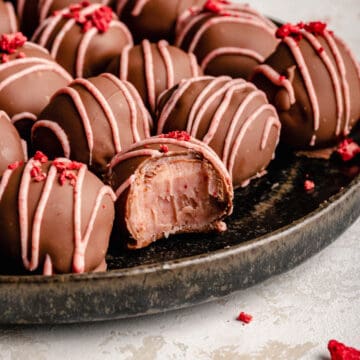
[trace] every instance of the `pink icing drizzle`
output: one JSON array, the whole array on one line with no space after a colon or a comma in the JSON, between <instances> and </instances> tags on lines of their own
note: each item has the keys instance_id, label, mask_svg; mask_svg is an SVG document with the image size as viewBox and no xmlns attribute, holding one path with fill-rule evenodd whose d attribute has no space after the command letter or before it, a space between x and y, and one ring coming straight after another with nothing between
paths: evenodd
<instances>
[{"instance_id":1,"label":"pink icing drizzle","mask_svg":"<svg viewBox=\"0 0 360 360\"><path fill-rule=\"evenodd\" d=\"M210 52L205 56L201 63L201 70L205 70L211 61L220 56L227 55L237 55L249 57L255 60L259 63L263 63L265 59L262 55L255 51L250 49L234 47L221 47Z\"/></svg>"},{"instance_id":2,"label":"pink icing drizzle","mask_svg":"<svg viewBox=\"0 0 360 360\"><path fill-rule=\"evenodd\" d=\"M142 11L144 7L149 1L150 0L136 0L135 4L131 13L132 16L138 16Z\"/></svg>"},{"instance_id":3,"label":"pink icing drizzle","mask_svg":"<svg viewBox=\"0 0 360 360\"><path fill-rule=\"evenodd\" d=\"M16 113L13 117L12 115L11 121L12 123L16 123L18 121L23 119L27 119L31 120L36 121L37 117L35 114L28 112L22 112L17 114Z\"/></svg>"},{"instance_id":4,"label":"pink icing drizzle","mask_svg":"<svg viewBox=\"0 0 360 360\"><path fill-rule=\"evenodd\" d=\"M78 92L74 89L70 87L65 87L56 92L54 96L63 95L68 95L72 100L82 120L85 134L87 141L89 149L89 164L92 165L92 155L94 144L94 137L91 124L90 119L84 104Z\"/></svg>"},{"instance_id":5,"label":"pink icing drizzle","mask_svg":"<svg viewBox=\"0 0 360 360\"><path fill-rule=\"evenodd\" d=\"M262 74L270 81L275 85L284 87L287 92L289 96L290 102L292 105L296 102L294 89L292 84L290 80L289 80L285 77L281 77L281 75L271 67L267 64L263 64L256 67L252 76L253 76L258 73Z\"/></svg>"},{"instance_id":6,"label":"pink icing drizzle","mask_svg":"<svg viewBox=\"0 0 360 360\"><path fill-rule=\"evenodd\" d=\"M62 128L55 122L48 120L39 120L34 123L34 124L31 130L32 138L36 129L40 127L44 127L47 128L52 131L52 133L56 136L60 143L61 144L64 155L66 158L70 158L71 150L69 140L66 134Z\"/></svg>"},{"instance_id":7,"label":"pink icing drizzle","mask_svg":"<svg viewBox=\"0 0 360 360\"><path fill-rule=\"evenodd\" d=\"M160 55L161 55L165 65L167 78L167 88L170 88L175 84L174 67L172 63L172 59L169 52L168 47L168 42L164 40L160 40L157 45Z\"/></svg>"},{"instance_id":8,"label":"pink icing drizzle","mask_svg":"<svg viewBox=\"0 0 360 360\"><path fill-rule=\"evenodd\" d=\"M104 112L112 132L113 140L114 147L116 152L120 152L121 148L120 131L118 123L112 110L109 104L103 94L98 90L96 86L89 81L84 79L76 79L71 85L80 85L86 89L93 97L98 103ZM133 122L133 115L132 120Z\"/></svg>"},{"instance_id":9,"label":"pink icing drizzle","mask_svg":"<svg viewBox=\"0 0 360 360\"><path fill-rule=\"evenodd\" d=\"M8 16L10 28L10 32L15 33L17 30L17 22L16 17L13 6L10 2L5 2L4 4L6 9L8 13Z\"/></svg>"},{"instance_id":10,"label":"pink icing drizzle","mask_svg":"<svg viewBox=\"0 0 360 360\"><path fill-rule=\"evenodd\" d=\"M23 65L27 65L28 66L24 69L4 78L0 83L0 91L4 89L7 86L23 77L36 72L37 71L47 71L55 73L64 78L65 80L70 81L72 80L71 76L58 64L51 60L41 58L31 57L26 58L16 59L5 63L0 64L0 72L7 70L12 67Z\"/></svg>"},{"instance_id":11,"label":"pink icing drizzle","mask_svg":"<svg viewBox=\"0 0 360 360\"><path fill-rule=\"evenodd\" d=\"M143 40L142 43L143 52L144 56L145 70L146 77L147 93L150 107L154 112L155 108L156 97L155 88L154 67L152 51L150 42L147 40Z\"/></svg>"}]
</instances>

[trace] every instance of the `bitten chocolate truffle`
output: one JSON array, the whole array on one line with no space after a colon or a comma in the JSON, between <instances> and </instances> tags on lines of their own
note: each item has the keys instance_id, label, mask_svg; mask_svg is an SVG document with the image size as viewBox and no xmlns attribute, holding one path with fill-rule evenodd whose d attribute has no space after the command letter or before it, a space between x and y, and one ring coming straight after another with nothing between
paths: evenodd
<instances>
[{"instance_id":1,"label":"bitten chocolate truffle","mask_svg":"<svg viewBox=\"0 0 360 360\"><path fill-rule=\"evenodd\" d=\"M113 60L107 70L123 80L127 80L134 84L141 96L145 104L152 113L154 113L157 99L160 93L170 88L183 79L199 76L201 72L194 55L190 53L186 53L182 50L168 44L164 39L154 45L147 40L143 40L141 44L133 47L127 45L123 50L121 55Z\"/></svg>"},{"instance_id":2,"label":"bitten chocolate truffle","mask_svg":"<svg viewBox=\"0 0 360 360\"><path fill-rule=\"evenodd\" d=\"M139 43L145 38L153 42L159 41L163 39L173 42L175 31L175 26L177 18L194 5L201 5L207 0L121 0L117 0L115 3L115 11L121 20L128 26L134 37L135 42Z\"/></svg>"},{"instance_id":3,"label":"bitten chocolate truffle","mask_svg":"<svg viewBox=\"0 0 360 360\"><path fill-rule=\"evenodd\" d=\"M191 138L186 132L175 132L147 139L134 145L126 151L115 156L110 165L110 183L116 191L117 200L115 205L116 211L114 240L125 242L128 248L133 249L142 248L161 238L167 237L171 234L195 232L224 231L226 227L223 219L232 212L233 191L230 177L224 166L216 154L206 145L197 140Z\"/></svg>"},{"instance_id":4,"label":"bitten chocolate truffle","mask_svg":"<svg viewBox=\"0 0 360 360\"><path fill-rule=\"evenodd\" d=\"M16 8L20 23L20 29L24 34L30 38L33 34L37 27L48 17L52 15L55 11L60 10L69 6L77 6L73 4L78 4L80 0L47 0L43 1L39 0L16 0ZM107 0L87 0L82 2L83 4L99 3L103 5L108 5L109 1Z\"/></svg>"},{"instance_id":5,"label":"bitten chocolate truffle","mask_svg":"<svg viewBox=\"0 0 360 360\"><path fill-rule=\"evenodd\" d=\"M51 96L59 89L67 85L73 78L59 65L53 60L46 50L37 45L30 42L26 42L26 38L20 33L15 34L3 34L0 38L0 110L4 110L8 114L15 126L18 130L22 138L29 140L30 136L30 128L40 112L47 104Z\"/></svg>"},{"instance_id":6,"label":"bitten chocolate truffle","mask_svg":"<svg viewBox=\"0 0 360 360\"><path fill-rule=\"evenodd\" d=\"M8 273L42 273L46 275L57 273L79 273L91 271L102 271L106 269L105 255L107 250L114 217L114 194L110 187L104 185L97 177L87 170L86 165L70 161L66 159L57 159L52 162L47 162L47 157L38 152L27 164L7 169L0 182L0 249L1 271Z\"/></svg>"},{"instance_id":7,"label":"bitten chocolate truffle","mask_svg":"<svg viewBox=\"0 0 360 360\"><path fill-rule=\"evenodd\" d=\"M205 76L194 79L183 80L180 84L162 94L159 100L157 133L160 134L175 130L185 130L192 136L208 144L220 157L231 175L234 187L245 186L249 183L250 179L263 175L267 166L273 157L279 138L281 126L275 108L269 104L264 93L256 88L253 84L242 79L232 79L226 76L218 77Z\"/></svg>"},{"instance_id":8,"label":"bitten chocolate truffle","mask_svg":"<svg viewBox=\"0 0 360 360\"><path fill-rule=\"evenodd\" d=\"M8 166L17 162L23 162L25 159L24 150L21 141L20 137L16 129L5 112L0 111L0 178Z\"/></svg>"},{"instance_id":9,"label":"bitten chocolate truffle","mask_svg":"<svg viewBox=\"0 0 360 360\"><path fill-rule=\"evenodd\" d=\"M104 71L106 67L113 58L121 53L122 48L126 45L133 45L132 37L126 26L122 22L118 21L116 16L109 7L98 4L79 3L59 11L41 23L35 32L32 40L48 49L55 60L75 77L89 77L98 75Z\"/></svg>"},{"instance_id":10,"label":"bitten chocolate truffle","mask_svg":"<svg viewBox=\"0 0 360 360\"><path fill-rule=\"evenodd\" d=\"M275 105L282 123L282 142L295 149L317 149L334 146L340 139L349 134L350 130L360 118L360 72L358 63L348 47L333 32L328 30L326 24L321 22L312 22L307 24L301 23L296 25L286 24L277 30L277 37L281 38L281 43L273 54L261 65L256 68L252 80L258 87L265 91L271 103Z\"/></svg>"},{"instance_id":11,"label":"bitten chocolate truffle","mask_svg":"<svg viewBox=\"0 0 360 360\"><path fill-rule=\"evenodd\" d=\"M150 136L149 128L151 123L151 118L135 88L128 82L122 81L110 74L101 74L100 76L87 79L76 79L69 86L59 90L44 109L35 123L32 130L32 140L34 149L41 150L51 158L62 156L88 164L89 168L100 176L106 171L106 166L113 156L135 142Z\"/></svg>"},{"instance_id":12,"label":"bitten chocolate truffle","mask_svg":"<svg viewBox=\"0 0 360 360\"><path fill-rule=\"evenodd\" d=\"M18 22L12 3L0 0L0 34L7 33L14 33L18 31Z\"/></svg>"},{"instance_id":13,"label":"bitten chocolate truffle","mask_svg":"<svg viewBox=\"0 0 360 360\"><path fill-rule=\"evenodd\" d=\"M175 45L195 54L201 67L205 74L217 76L222 75L227 75L235 78L239 77L247 79L254 67L265 60L275 49L278 42L274 35L277 28L272 22L247 5L233 4L227 1L213 0L208 0L203 7L199 7L187 12L187 16L182 16L178 21Z\"/></svg>"}]
</instances>

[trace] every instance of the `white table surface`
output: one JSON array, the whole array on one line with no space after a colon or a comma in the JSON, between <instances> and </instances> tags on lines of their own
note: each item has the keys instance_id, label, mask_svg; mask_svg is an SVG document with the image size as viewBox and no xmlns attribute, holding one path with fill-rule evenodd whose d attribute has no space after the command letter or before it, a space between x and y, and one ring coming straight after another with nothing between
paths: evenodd
<instances>
[{"instance_id":1,"label":"white table surface","mask_svg":"<svg viewBox=\"0 0 360 360\"><path fill-rule=\"evenodd\" d=\"M190 308L158 315L102 323L56 326L0 327L0 360L51 359L126 359L130 360L175 359L211 359L218 360L241 359L307 359L328 360L327 341L333 338L360 349L360 219L338 239L323 251L296 268L243 291L236 292L220 300ZM360 58L360 0L305 0L301 2L273 0L247 1L263 13L293 22L304 20L323 20L343 38ZM246 326L235 320L240 310L252 314L255 319Z\"/></svg>"}]
</instances>

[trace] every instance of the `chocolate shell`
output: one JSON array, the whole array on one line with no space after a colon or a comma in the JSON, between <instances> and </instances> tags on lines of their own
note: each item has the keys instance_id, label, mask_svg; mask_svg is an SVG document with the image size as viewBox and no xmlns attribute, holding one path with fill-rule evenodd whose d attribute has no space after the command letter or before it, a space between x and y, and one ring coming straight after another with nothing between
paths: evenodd
<instances>
[{"instance_id":1,"label":"chocolate shell","mask_svg":"<svg viewBox=\"0 0 360 360\"><path fill-rule=\"evenodd\" d=\"M273 157L279 138L281 125L274 107L269 104L264 93L256 88L253 84L242 79L232 79L226 76L218 77L205 76L194 79L183 80L180 84L164 93L159 99L157 133L160 134L175 130L185 130L192 136L208 144L220 157L231 175L234 187L245 186L249 183L250 179L263 175L267 166Z\"/></svg>"},{"instance_id":2,"label":"chocolate shell","mask_svg":"<svg viewBox=\"0 0 360 360\"><path fill-rule=\"evenodd\" d=\"M269 100L277 109L282 125L281 141L292 148L300 150L312 150L334 146L342 138L347 135L360 118L360 72L358 63L348 47L334 33L326 29L326 24L319 22L313 22L308 24L286 25L279 29L277 34L282 40L275 52L266 60L265 64L259 66L255 69L252 81L267 94Z\"/></svg>"},{"instance_id":3,"label":"chocolate shell","mask_svg":"<svg viewBox=\"0 0 360 360\"><path fill-rule=\"evenodd\" d=\"M182 15L184 11L195 5L202 5L206 0L121 0L117 0L115 3L115 11L121 20L128 26L134 37L135 43L139 43L146 38L152 42L156 42L164 39L173 42L174 38L176 21L178 17Z\"/></svg>"},{"instance_id":4,"label":"chocolate shell","mask_svg":"<svg viewBox=\"0 0 360 360\"><path fill-rule=\"evenodd\" d=\"M36 152L35 157L29 160L27 164L11 169L6 170L0 182L0 260L1 271L10 274L29 273L41 273L48 275L55 273L79 273L91 271L102 271L106 269L105 255L107 250L114 217L114 194L110 187L104 185L98 178L86 169L86 165L72 162L66 159L58 159L52 162L48 162L46 157Z\"/></svg>"},{"instance_id":5,"label":"chocolate shell","mask_svg":"<svg viewBox=\"0 0 360 360\"><path fill-rule=\"evenodd\" d=\"M87 79L76 79L69 86L59 90L52 98L49 103L44 109L32 129L32 141L34 149L40 150L52 158L63 156L87 164L91 170L100 176L105 172L108 163L114 155L135 142L150 136L150 124L151 118L135 88L129 83L121 80L110 74L101 74L100 76Z\"/></svg>"},{"instance_id":6,"label":"chocolate shell","mask_svg":"<svg viewBox=\"0 0 360 360\"><path fill-rule=\"evenodd\" d=\"M135 85L148 109L153 113L155 109L157 98L163 91L170 88L183 79L199 76L201 72L197 63L194 55L190 53L186 53L182 50L168 44L165 40L160 41L154 45L147 40L143 40L141 44L133 47L127 45L123 50L121 55L113 60L107 70L117 76L122 80L127 80Z\"/></svg>"},{"instance_id":7,"label":"chocolate shell","mask_svg":"<svg viewBox=\"0 0 360 360\"><path fill-rule=\"evenodd\" d=\"M46 50L36 44L29 42L25 42L26 38L21 35L21 32L13 35L5 34L1 36L0 56L2 60L0 64L0 110L4 110L9 116L23 139L29 140L31 127L40 112L47 104L51 96L59 89L67 85L73 78L59 65L54 61ZM4 46L12 43L19 44L9 50Z\"/></svg>"},{"instance_id":8,"label":"chocolate shell","mask_svg":"<svg viewBox=\"0 0 360 360\"><path fill-rule=\"evenodd\" d=\"M0 34L7 33L14 33L18 31L18 21L15 13L14 8L11 2L6 2L1 0L0 3Z\"/></svg>"},{"instance_id":9,"label":"chocolate shell","mask_svg":"<svg viewBox=\"0 0 360 360\"><path fill-rule=\"evenodd\" d=\"M23 162L25 159L24 150L21 141L20 137L16 129L5 112L0 111L0 178L9 165L16 163L17 162Z\"/></svg>"},{"instance_id":10,"label":"chocolate shell","mask_svg":"<svg viewBox=\"0 0 360 360\"><path fill-rule=\"evenodd\" d=\"M125 25L117 19L116 15L112 13L110 8L97 4L88 5L84 2L75 6L71 6L57 12L52 16L43 21L34 33L32 40L48 49L55 60L75 77L89 77L101 74L112 59L121 53L122 48L126 45L133 45L132 37L129 31Z\"/></svg>"},{"instance_id":11,"label":"chocolate shell","mask_svg":"<svg viewBox=\"0 0 360 360\"><path fill-rule=\"evenodd\" d=\"M254 67L265 60L276 48L278 41L274 35L277 28L275 24L247 5L233 4L229 2L210 0L202 7L194 8L178 20L175 44L186 51L193 52L196 56L201 68L205 74L217 76L226 75L236 78L240 77L246 79L251 74Z\"/></svg>"},{"instance_id":12,"label":"chocolate shell","mask_svg":"<svg viewBox=\"0 0 360 360\"><path fill-rule=\"evenodd\" d=\"M109 181L116 192L117 200L115 204L116 213L114 239L118 241L124 241L129 249L135 249L142 248L161 238L167 237L171 234L195 232L224 231L226 227L223 219L232 212L233 191L229 175L219 158L208 146L192 138L184 132L173 132L173 133L147 139L134 145L126 151L115 156L110 165Z\"/></svg>"},{"instance_id":13,"label":"chocolate shell","mask_svg":"<svg viewBox=\"0 0 360 360\"><path fill-rule=\"evenodd\" d=\"M79 0L47 0L43 1L39 0L17 0L16 4L16 8L20 23L20 30L30 38L33 34L36 29L47 17L51 16L54 12L75 4L79 4ZM89 4L94 3L99 3L103 5L108 5L109 1L107 0L86 0Z\"/></svg>"}]
</instances>

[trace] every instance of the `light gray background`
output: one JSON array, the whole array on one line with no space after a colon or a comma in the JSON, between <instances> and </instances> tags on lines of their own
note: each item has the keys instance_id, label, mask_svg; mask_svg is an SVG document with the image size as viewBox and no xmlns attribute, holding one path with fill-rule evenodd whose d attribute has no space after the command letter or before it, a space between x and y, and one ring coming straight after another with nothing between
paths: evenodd
<instances>
[{"instance_id":1,"label":"light gray background","mask_svg":"<svg viewBox=\"0 0 360 360\"><path fill-rule=\"evenodd\" d=\"M314 257L295 269L244 291L237 292L219 301L175 312L127 320L82 325L35 327L0 327L0 359L20 360L25 359L130 359L212 359L217 360L240 359L310 359L323 360L328 359L327 345L328 339L335 338L348 344L360 348L360 219L330 246ZM303 20L320 20L328 22L330 28L344 38L360 59L360 0L306 0L300 1L278 0L248 1L254 7L265 14L292 22ZM254 321L246 326L234 320L241 310L254 315Z\"/></svg>"}]
</instances>

